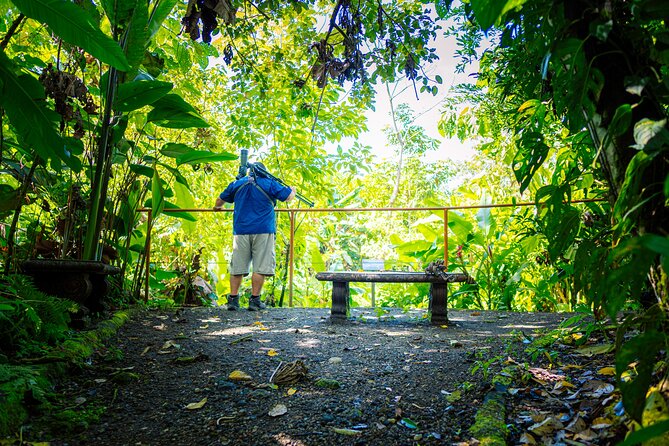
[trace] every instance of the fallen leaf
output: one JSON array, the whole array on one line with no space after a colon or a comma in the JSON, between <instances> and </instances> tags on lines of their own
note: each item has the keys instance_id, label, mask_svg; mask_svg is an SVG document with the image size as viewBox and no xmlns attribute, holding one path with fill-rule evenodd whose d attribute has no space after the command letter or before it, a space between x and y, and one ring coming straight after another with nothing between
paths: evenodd
<instances>
[{"instance_id":1,"label":"fallen leaf","mask_svg":"<svg viewBox=\"0 0 669 446\"><path fill-rule=\"evenodd\" d=\"M577 440L591 441L597 439L598 435L590 429L585 429L585 430L578 433L574 435L574 439Z\"/></svg>"},{"instance_id":2,"label":"fallen leaf","mask_svg":"<svg viewBox=\"0 0 669 446\"><path fill-rule=\"evenodd\" d=\"M261 321L255 321L257 322L253 322L253 325L258 327L258 328L263 331L267 331L270 329L265 326L264 325Z\"/></svg>"},{"instance_id":3,"label":"fallen leaf","mask_svg":"<svg viewBox=\"0 0 669 446\"><path fill-rule=\"evenodd\" d=\"M201 329L207 329L209 326L209 324L205 324L199 327Z\"/></svg>"},{"instance_id":4,"label":"fallen leaf","mask_svg":"<svg viewBox=\"0 0 669 446\"><path fill-rule=\"evenodd\" d=\"M267 353L268 356L273 357L278 355L278 352L274 349L269 349Z\"/></svg>"},{"instance_id":5,"label":"fallen leaf","mask_svg":"<svg viewBox=\"0 0 669 446\"><path fill-rule=\"evenodd\" d=\"M459 348L463 346L463 345L460 341L456 340L451 340L450 342L450 346L455 348Z\"/></svg>"},{"instance_id":6,"label":"fallen leaf","mask_svg":"<svg viewBox=\"0 0 669 446\"><path fill-rule=\"evenodd\" d=\"M233 381L248 381L252 380L251 376L240 370L236 370L232 372L229 375L228 379L232 380Z\"/></svg>"},{"instance_id":7,"label":"fallen leaf","mask_svg":"<svg viewBox=\"0 0 669 446\"><path fill-rule=\"evenodd\" d=\"M185 409L192 410L196 410L202 408L207 402L207 397L203 398L203 399L196 403L191 403L185 406Z\"/></svg>"},{"instance_id":8,"label":"fallen leaf","mask_svg":"<svg viewBox=\"0 0 669 446\"><path fill-rule=\"evenodd\" d=\"M459 390L457 390L446 396L446 399L449 403L453 403L461 399L461 391Z\"/></svg>"},{"instance_id":9,"label":"fallen leaf","mask_svg":"<svg viewBox=\"0 0 669 446\"><path fill-rule=\"evenodd\" d=\"M290 396L294 395L297 391L297 389L293 388L289 388L286 393L287 393L288 396Z\"/></svg>"},{"instance_id":10,"label":"fallen leaf","mask_svg":"<svg viewBox=\"0 0 669 446\"><path fill-rule=\"evenodd\" d=\"M339 434L352 436L361 434L361 432L357 430L344 428L333 428L334 432Z\"/></svg>"},{"instance_id":11,"label":"fallen leaf","mask_svg":"<svg viewBox=\"0 0 669 446\"><path fill-rule=\"evenodd\" d=\"M544 436L552 434L555 431L564 427L562 423L557 419L553 417L549 417L541 422L536 424L529 427L528 430L536 435L540 436Z\"/></svg>"},{"instance_id":12,"label":"fallen leaf","mask_svg":"<svg viewBox=\"0 0 669 446\"><path fill-rule=\"evenodd\" d=\"M597 373L601 375L610 376L614 376L616 372L614 367L605 367L603 368L599 369Z\"/></svg>"},{"instance_id":13,"label":"fallen leaf","mask_svg":"<svg viewBox=\"0 0 669 446\"><path fill-rule=\"evenodd\" d=\"M175 343L175 341L173 340L169 340L165 342L161 348L161 350L167 350L170 348L180 349L180 345Z\"/></svg>"},{"instance_id":14,"label":"fallen leaf","mask_svg":"<svg viewBox=\"0 0 669 446\"><path fill-rule=\"evenodd\" d=\"M338 357L332 357L327 361L331 364L338 364L342 362L342 358Z\"/></svg>"},{"instance_id":15,"label":"fallen leaf","mask_svg":"<svg viewBox=\"0 0 669 446\"><path fill-rule=\"evenodd\" d=\"M150 351L151 347L149 346L147 346L142 352L140 355L141 356L143 356Z\"/></svg>"},{"instance_id":16,"label":"fallen leaf","mask_svg":"<svg viewBox=\"0 0 669 446\"><path fill-rule=\"evenodd\" d=\"M160 331L164 331L167 327L164 323L162 323L159 325L153 326L153 328Z\"/></svg>"},{"instance_id":17,"label":"fallen leaf","mask_svg":"<svg viewBox=\"0 0 669 446\"><path fill-rule=\"evenodd\" d=\"M611 394L615 389L613 385L600 380L590 380L583 385L581 389L583 392L587 392L587 395L596 398Z\"/></svg>"},{"instance_id":18,"label":"fallen leaf","mask_svg":"<svg viewBox=\"0 0 669 446\"><path fill-rule=\"evenodd\" d=\"M103 383L107 382L107 379L103 378L97 378L99 379L95 379L94 382L99 383Z\"/></svg>"},{"instance_id":19,"label":"fallen leaf","mask_svg":"<svg viewBox=\"0 0 669 446\"><path fill-rule=\"evenodd\" d=\"M480 316L481 314L481 312L475 311L477 312L473 312L469 315L474 316Z\"/></svg>"},{"instance_id":20,"label":"fallen leaf","mask_svg":"<svg viewBox=\"0 0 669 446\"><path fill-rule=\"evenodd\" d=\"M609 427L613 425L612 421L606 418L601 417L597 417L599 418L594 419L591 426L592 429L604 429Z\"/></svg>"},{"instance_id":21,"label":"fallen leaf","mask_svg":"<svg viewBox=\"0 0 669 446\"><path fill-rule=\"evenodd\" d=\"M576 349L575 352L580 355L589 357L593 356L607 353L611 352L614 348L614 344L600 344L598 345L581 347Z\"/></svg>"},{"instance_id":22,"label":"fallen leaf","mask_svg":"<svg viewBox=\"0 0 669 446\"><path fill-rule=\"evenodd\" d=\"M536 440L534 438L531 434L526 432L527 433L523 433L519 439L519 443L524 444L533 445L537 444Z\"/></svg>"},{"instance_id":23,"label":"fallen leaf","mask_svg":"<svg viewBox=\"0 0 669 446\"><path fill-rule=\"evenodd\" d=\"M417 427L416 423L411 420L412 419L407 418L403 418L397 423L409 429L416 429Z\"/></svg>"},{"instance_id":24,"label":"fallen leaf","mask_svg":"<svg viewBox=\"0 0 669 446\"><path fill-rule=\"evenodd\" d=\"M286 414L288 410L286 406L282 404L276 404L268 413L268 415L272 417L277 417Z\"/></svg>"}]
</instances>

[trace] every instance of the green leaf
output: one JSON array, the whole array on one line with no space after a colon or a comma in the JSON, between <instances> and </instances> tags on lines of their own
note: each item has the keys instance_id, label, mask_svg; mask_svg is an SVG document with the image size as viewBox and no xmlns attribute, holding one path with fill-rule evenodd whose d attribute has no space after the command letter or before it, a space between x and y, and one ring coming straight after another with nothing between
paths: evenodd
<instances>
[{"instance_id":1,"label":"green leaf","mask_svg":"<svg viewBox=\"0 0 669 446\"><path fill-rule=\"evenodd\" d=\"M616 357L616 376L623 398L623 404L628 414L637 422L641 422L646 400L646 394L651 383L652 374L657 353L665 346L665 335L653 329L648 329L622 345ZM627 371L629 367L634 367L637 375L632 379L621 381L622 374Z\"/></svg>"},{"instance_id":2,"label":"green leaf","mask_svg":"<svg viewBox=\"0 0 669 446\"><path fill-rule=\"evenodd\" d=\"M166 143L160 151L160 153L164 155L175 159L181 156L194 150L194 149L189 146L185 144L177 143Z\"/></svg>"},{"instance_id":3,"label":"green leaf","mask_svg":"<svg viewBox=\"0 0 669 446\"><path fill-rule=\"evenodd\" d=\"M188 113L197 113L197 110L191 105L185 101L182 97L177 94L167 94L153 104L155 107L180 111Z\"/></svg>"},{"instance_id":4,"label":"green leaf","mask_svg":"<svg viewBox=\"0 0 669 446\"><path fill-rule=\"evenodd\" d=\"M471 0L471 6L477 21L479 24L482 30L486 31L497 21L505 8L507 1L497 0Z\"/></svg>"},{"instance_id":5,"label":"green leaf","mask_svg":"<svg viewBox=\"0 0 669 446\"><path fill-rule=\"evenodd\" d=\"M105 12L111 23L116 26L123 25L131 18L133 10L137 4L137 0L101 0L102 5Z\"/></svg>"},{"instance_id":6,"label":"green leaf","mask_svg":"<svg viewBox=\"0 0 669 446\"><path fill-rule=\"evenodd\" d=\"M79 171L81 167L80 161L70 156L66 149L65 142L55 130L55 123L61 119L58 114L44 106L45 93L43 87L36 78L29 74L22 73L17 76L12 69L14 67L12 62L4 53L0 51L0 106L4 108L10 121L24 141L35 150L37 154L45 160L52 159L62 160L75 171Z\"/></svg>"},{"instance_id":7,"label":"green leaf","mask_svg":"<svg viewBox=\"0 0 669 446\"><path fill-rule=\"evenodd\" d=\"M139 175L145 176L149 178L153 178L154 176L154 169L150 167L145 165L135 164L130 164L129 169L133 172L138 174Z\"/></svg>"},{"instance_id":8,"label":"green leaf","mask_svg":"<svg viewBox=\"0 0 669 446\"><path fill-rule=\"evenodd\" d=\"M165 200L162 200L161 207L161 214L172 217L179 218L194 222L198 220L194 216L187 212L180 212L176 211L168 212L162 212L166 209L174 210L181 209L176 205ZM153 201L151 197L145 201L145 207L151 207L153 210ZM152 217L155 218L155 215Z\"/></svg>"},{"instance_id":9,"label":"green leaf","mask_svg":"<svg viewBox=\"0 0 669 446\"><path fill-rule=\"evenodd\" d=\"M194 164L215 162L224 161L234 160L238 158L236 154L226 153L228 152L217 153L206 151L192 151L177 157L177 165L188 164Z\"/></svg>"},{"instance_id":10,"label":"green leaf","mask_svg":"<svg viewBox=\"0 0 669 446\"><path fill-rule=\"evenodd\" d=\"M170 13L176 4L178 0L159 0L158 4L155 7L152 11L151 16L149 20L148 26L149 36L151 38L157 33L165 19L169 16Z\"/></svg>"},{"instance_id":11,"label":"green leaf","mask_svg":"<svg viewBox=\"0 0 669 446\"><path fill-rule=\"evenodd\" d=\"M647 148L655 148L652 143L656 136L664 136L665 141L668 138L663 134L666 132L665 127L667 123L667 119L656 121L645 118L635 124L634 131L634 137L636 144L633 146L638 150L643 150Z\"/></svg>"},{"instance_id":12,"label":"green leaf","mask_svg":"<svg viewBox=\"0 0 669 446\"><path fill-rule=\"evenodd\" d=\"M200 128L209 127L208 123L202 119L195 109L178 95L174 94L167 94L152 104L154 107L147 116L147 122L151 122L158 126L170 128L189 128L193 127Z\"/></svg>"},{"instance_id":13,"label":"green leaf","mask_svg":"<svg viewBox=\"0 0 669 446\"><path fill-rule=\"evenodd\" d=\"M610 132L615 136L620 136L624 134L628 129L631 124L632 120L632 108L630 104L623 104L616 109L613 119L608 127Z\"/></svg>"},{"instance_id":14,"label":"green leaf","mask_svg":"<svg viewBox=\"0 0 669 446\"><path fill-rule=\"evenodd\" d=\"M127 40L125 45L126 51L126 57L129 65L134 68L137 68L144 58L144 54L149 42L148 19L149 21L148 4L144 1L138 1L136 6L133 11L127 34Z\"/></svg>"},{"instance_id":15,"label":"green leaf","mask_svg":"<svg viewBox=\"0 0 669 446\"><path fill-rule=\"evenodd\" d=\"M157 169L154 169L154 174L152 178L152 203L151 207L152 211L152 215L154 219L161 213L165 206L164 195L162 186L162 182L159 176Z\"/></svg>"},{"instance_id":16,"label":"green leaf","mask_svg":"<svg viewBox=\"0 0 669 446\"><path fill-rule=\"evenodd\" d=\"M167 94L172 90L173 86L172 82L154 81L135 81L122 84L118 86L116 98L114 104L115 109L122 112L129 112L150 104L155 102Z\"/></svg>"},{"instance_id":17,"label":"green leaf","mask_svg":"<svg viewBox=\"0 0 669 446\"><path fill-rule=\"evenodd\" d=\"M122 71L127 71L130 66L119 44L102 32L93 22L91 16L82 9L69 1L57 0L11 0L26 16L45 24L66 42L70 43L83 49L101 61L113 66Z\"/></svg>"},{"instance_id":18,"label":"green leaf","mask_svg":"<svg viewBox=\"0 0 669 446\"><path fill-rule=\"evenodd\" d=\"M20 203L20 190L14 188L9 185L5 184L0 184L0 211L8 211L16 209Z\"/></svg>"},{"instance_id":19,"label":"green leaf","mask_svg":"<svg viewBox=\"0 0 669 446\"><path fill-rule=\"evenodd\" d=\"M521 138L518 142L518 150L513 161L513 169L515 177L520 184L520 193L524 192L529 185L535 173L537 172L548 155L550 148L547 146L541 133L532 131L527 131L522 134Z\"/></svg>"},{"instance_id":20,"label":"green leaf","mask_svg":"<svg viewBox=\"0 0 669 446\"><path fill-rule=\"evenodd\" d=\"M669 420L664 420L630 433L624 441L618 444L618 446L632 446L642 444L667 432L669 432Z\"/></svg>"}]
</instances>

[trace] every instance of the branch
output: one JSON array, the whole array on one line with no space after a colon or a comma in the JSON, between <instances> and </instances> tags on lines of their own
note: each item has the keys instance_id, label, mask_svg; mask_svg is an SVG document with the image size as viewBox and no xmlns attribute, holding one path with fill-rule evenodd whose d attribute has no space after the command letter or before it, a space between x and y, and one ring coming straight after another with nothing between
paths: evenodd
<instances>
[{"instance_id":1,"label":"branch","mask_svg":"<svg viewBox=\"0 0 669 446\"><path fill-rule=\"evenodd\" d=\"M0 43L0 50L4 50L8 44L11 38L21 24L25 18L25 15L21 12L13 22L2 41Z\"/></svg>"}]
</instances>

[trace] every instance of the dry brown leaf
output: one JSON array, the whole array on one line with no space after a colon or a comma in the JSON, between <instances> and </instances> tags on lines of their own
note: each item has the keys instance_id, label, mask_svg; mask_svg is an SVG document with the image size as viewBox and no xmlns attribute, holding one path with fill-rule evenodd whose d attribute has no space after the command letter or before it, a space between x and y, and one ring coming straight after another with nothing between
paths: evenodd
<instances>
[{"instance_id":1,"label":"dry brown leaf","mask_svg":"<svg viewBox=\"0 0 669 446\"><path fill-rule=\"evenodd\" d=\"M536 435L541 436L546 436L551 434L555 431L564 428L563 424L557 419L553 417L548 417L543 421L534 425L529 427L528 430Z\"/></svg>"}]
</instances>

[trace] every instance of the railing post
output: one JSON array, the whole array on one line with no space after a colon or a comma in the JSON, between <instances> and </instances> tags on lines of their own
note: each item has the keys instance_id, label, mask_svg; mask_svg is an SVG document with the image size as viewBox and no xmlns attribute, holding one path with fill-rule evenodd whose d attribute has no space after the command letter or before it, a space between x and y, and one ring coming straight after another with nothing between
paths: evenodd
<instances>
[{"instance_id":1,"label":"railing post","mask_svg":"<svg viewBox=\"0 0 669 446\"><path fill-rule=\"evenodd\" d=\"M147 229L145 253L145 275L146 273L145 282L145 294L144 301L147 302L149 297L150 268L151 252L151 238L152 222L153 218L151 209L149 209L147 213Z\"/></svg>"},{"instance_id":2,"label":"railing post","mask_svg":"<svg viewBox=\"0 0 669 446\"><path fill-rule=\"evenodd\" d=\"M289 210L290 227L289 250L289 307L293 307L293 287L294 265L294 247L295 225L295 210Z\"/></svg>"},{"instance_id":3,"label":"railing post","mask_svg":"<svg viewBox=\"0 0 669 446\"><path fill-rule=\"evenodd\" d=\"M444 211L444 216L443 220L444 224L443 228L444 240L444 263L445 271L448 272L449 261L448 246L448 222L449 224L448 216L449 208L444 208L443 213Z\"/></svg>"}]
</instances>

